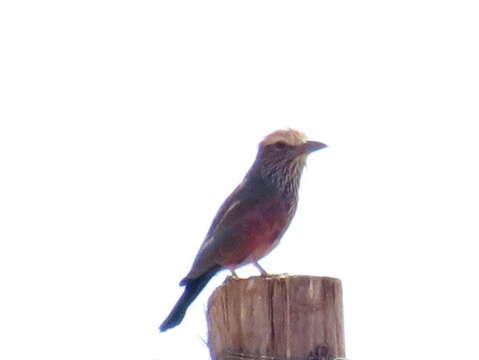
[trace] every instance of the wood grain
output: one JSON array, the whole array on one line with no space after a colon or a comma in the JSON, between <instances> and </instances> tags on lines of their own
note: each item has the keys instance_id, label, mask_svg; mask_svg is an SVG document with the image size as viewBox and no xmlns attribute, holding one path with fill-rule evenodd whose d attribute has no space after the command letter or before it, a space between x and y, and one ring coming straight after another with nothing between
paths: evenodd
<instances>
[{"instance_id":1,"label":"wood grain","mask_svg":"<svg viewBox=\"0 0 479 360\"><path fill-rule=\"evenodd\" d=\"M342 289L340 280L326 277L296 276L282 276L254 277L247 279L229 279L212 294L208 306L208 338L212 360L226 360L247 359L284 360L289 359L328 360L345 356L342 301Z\"/></svg>"}]
</instances>

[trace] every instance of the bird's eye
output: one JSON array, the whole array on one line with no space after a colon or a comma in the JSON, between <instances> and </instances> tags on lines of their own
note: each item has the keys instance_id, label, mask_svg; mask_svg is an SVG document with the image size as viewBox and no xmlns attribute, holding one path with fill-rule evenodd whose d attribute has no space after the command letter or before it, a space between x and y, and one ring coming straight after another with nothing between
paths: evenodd
<instances>
[{"instance_id":1,"label":"bird's eye","mask_svg":"<svg viewBox=\"0 0 479 360\"><path fill-rule=\"evenodd\" d=\"M287 144L286 143L282 141L279 141L274 144L275 149L280 150L281 150L287 147Z\"/></svg>"}]
</instances>

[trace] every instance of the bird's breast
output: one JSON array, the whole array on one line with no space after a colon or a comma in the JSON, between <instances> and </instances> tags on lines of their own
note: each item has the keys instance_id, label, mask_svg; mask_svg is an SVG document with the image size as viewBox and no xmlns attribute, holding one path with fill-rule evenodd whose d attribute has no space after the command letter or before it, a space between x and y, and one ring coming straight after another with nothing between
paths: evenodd
<instances>
[{"instance_id":1,"label":"bird's breast","mask_svg":"<svg viewBox=\"0 0 479 360\"><path fill-rule=\"evenodd\" d=\"M221 265L228 267L235 267L258 260L268 254L277 244L281 236L288 226L291 219L291 215L287 208L275 202L272 202L258 207L254 209L239 222L230 236L221 252Z\"/></svg>"}]
</instances>

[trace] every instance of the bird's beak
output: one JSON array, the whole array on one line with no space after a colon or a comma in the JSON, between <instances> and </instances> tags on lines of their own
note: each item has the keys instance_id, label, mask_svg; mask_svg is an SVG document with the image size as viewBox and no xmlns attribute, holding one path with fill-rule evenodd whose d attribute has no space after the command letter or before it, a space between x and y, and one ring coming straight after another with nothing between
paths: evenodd
<instances>
[{"instance_id":1,"label":"bird's beak","mask_svg":"<svg viewBox=\"0 0 479 360\"><path fill-rule=\"evenodd\" d=\"M302 151L304 154L308 154L321 149L327 147L327 145L323 143L314 141L307 141L300 147L302 147Z\"/></svg>"}]
</instances>

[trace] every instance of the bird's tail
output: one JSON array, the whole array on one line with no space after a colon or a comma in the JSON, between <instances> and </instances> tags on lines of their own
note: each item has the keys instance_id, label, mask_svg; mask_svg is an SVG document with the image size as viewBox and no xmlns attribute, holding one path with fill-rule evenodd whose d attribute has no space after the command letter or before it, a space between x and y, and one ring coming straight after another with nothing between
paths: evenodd
<instances>
[{"instance_id":1,"label":"bird's tail","mask_svg":"<svg viewBox=\"0 0 479 360\"><path fill-rule=\"evenodd\" d=\"M184 292L168 316L161 325L159 329L163 332L169 329L178 325L183 319L185 315L187 309L190 305L195 299L208 282L222 267L218 266L213 268L198 278L194 279L185 279L181 282L186 285Z\"/></svg>"}]
</instances>

